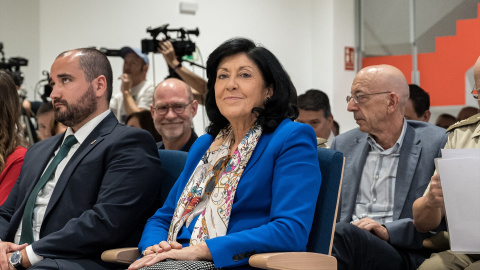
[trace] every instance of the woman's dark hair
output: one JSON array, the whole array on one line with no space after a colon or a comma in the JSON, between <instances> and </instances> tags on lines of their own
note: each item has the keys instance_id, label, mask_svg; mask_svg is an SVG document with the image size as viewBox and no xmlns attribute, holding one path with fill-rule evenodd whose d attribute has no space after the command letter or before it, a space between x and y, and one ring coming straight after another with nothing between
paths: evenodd
<instances>
[{"instance_id":1,"label":"woman's dark hair","mask_svg":"<svg viewBox=\"0 0 480 270\"><path fill-rule=\"evenodd\" d=\"M129 123L127 122L132 118L137 118L141 127L145 130L152 134L155 140L155 142L159 142L162 141L162 138L155 128L153 119L151 115L150 111L146 110L141 110L143 111L135 112L127 116L125 123Z\"/></svg>"},{"instance_id":2,"label":"woman's dark hair","mask_svg":"<svg viewBox=\"0 0 480 270\"><path fill-rule=\"evenodd\" d=\"M226 41L214 50L210 55L207 61L207 91L205 104L207 115L211 123L206 130L211 136L216 136L222 128L226 127L229 123L227 119L221 114L216 103L215 96L215 86L218 67L220 63L224 58L241 53L245 53L249 59L253 61L261 71L265 87L272 86L273 90L273 94L264 104L264 108L253 107L252 113L257 114L257 123L262 126L263 132L273 132L283 119L289 118L293 120L298 116L298 110L296 106L296 90L287 73L276 57L268 49L258 46L251 40L244 38L235 38Z\"/></svg>"},{"instance_id":3,"label":"woman's dark hair","mask_svg":"<svg viewBox=\"0 0 480 270\"><path fill-rule=\"evenodd\" d=\"M23 128L20 122L21 112L21 105L16 86L12 76L3 70L0 70L0 123L0 172L3 171L7 158L14 150L19 145L25 146L25 141L21 134L23 134Z\"/></svg>"}]
</instances>

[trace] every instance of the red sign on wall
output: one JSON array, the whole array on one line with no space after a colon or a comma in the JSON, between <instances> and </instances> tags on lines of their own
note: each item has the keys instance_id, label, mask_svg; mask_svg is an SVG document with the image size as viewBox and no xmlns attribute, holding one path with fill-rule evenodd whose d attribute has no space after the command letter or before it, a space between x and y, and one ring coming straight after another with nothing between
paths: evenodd
<instances>
[{"instance_id":1,"label":"red sign on wall","mask_svg":"<svg viewBox=\"0 0 480 270\"><path fill-rule=\"evenodd\" d=\"M354 70L354 63L355 59L354 52L354 48L352 47L345 47L344 59L345 63L345 70Z\"/></svg>"}]
</instances>

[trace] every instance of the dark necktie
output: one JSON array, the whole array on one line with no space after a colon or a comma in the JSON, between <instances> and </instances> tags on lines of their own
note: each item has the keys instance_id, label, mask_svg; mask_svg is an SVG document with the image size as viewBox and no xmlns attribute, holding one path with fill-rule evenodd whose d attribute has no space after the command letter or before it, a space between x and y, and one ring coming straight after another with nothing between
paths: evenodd
<instances>
[{"instance_id":1,"label":"dark necktie","mask_svg":"<svg viewBox=\"0 0 480 270\"><path fill-rule=\"evenodd\" d=\"M71 147L78 142L74 135L69 135L65 140L58 153L53 159L33 189L27 201L22 218L22 227L20 240L20 244L26 243L30 244L34 241L32 225L33 219L33 213L37 196L39 192L45 185L54 173L59 163L65 158L69 151Z\"/></svg>"}]
</instances>

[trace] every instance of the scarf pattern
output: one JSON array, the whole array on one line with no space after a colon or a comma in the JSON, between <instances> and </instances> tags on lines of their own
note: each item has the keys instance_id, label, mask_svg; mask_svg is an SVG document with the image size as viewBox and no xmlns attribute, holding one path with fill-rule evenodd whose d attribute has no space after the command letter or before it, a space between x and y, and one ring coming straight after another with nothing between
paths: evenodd
<instances>
[{"instance_id":1,"label":"scarf pattern","mask_svg":"<svg viewBox=\"0 0 480 270\"><path fill-rule=\"evenodd\" d=\"M190 245L194 245L216 237L226 235L232 207L236 190L242 174L255 148L262 133L261 126L255 124L247 133L231 156L228 155L230 146L234 140L234 135L231 126L221 130L198 164L183 191L178 201L169 230L168 241L176 241L177 234L185 224L188 227L195 217L199 216L195 224L190 240Z\"/></svg>"}]
</instances>

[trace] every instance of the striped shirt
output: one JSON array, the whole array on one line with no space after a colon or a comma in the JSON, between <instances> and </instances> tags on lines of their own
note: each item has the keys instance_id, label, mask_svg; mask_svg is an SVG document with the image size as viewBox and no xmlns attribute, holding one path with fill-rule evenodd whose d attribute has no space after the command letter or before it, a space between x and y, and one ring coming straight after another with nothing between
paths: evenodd
<instances>
[{"instance_id":1,"label":"striped shirt","mask_svg":"<svg viewBox=\"0 0 480 270\"><path fill-rule=\"evenodd\" d=\"M369 217L379 223L382 224L393 221L393 212L395 188L396 177L401 147L406 130L406 121L404 120L402 132L394 146L385 150L368 134L367 141L371 147L367 157L362 174L360 184L359 191L357 195L355 210L352 217L353 222L365 217Z\"/></svg>"}]
</instances>

